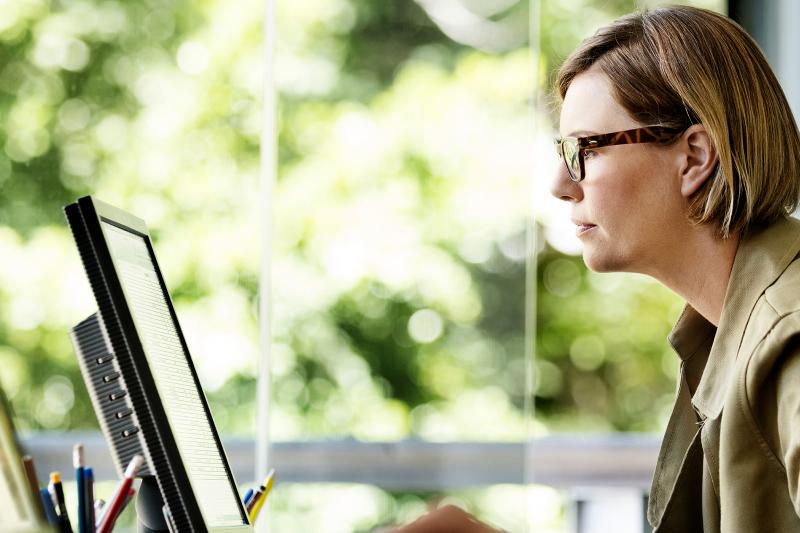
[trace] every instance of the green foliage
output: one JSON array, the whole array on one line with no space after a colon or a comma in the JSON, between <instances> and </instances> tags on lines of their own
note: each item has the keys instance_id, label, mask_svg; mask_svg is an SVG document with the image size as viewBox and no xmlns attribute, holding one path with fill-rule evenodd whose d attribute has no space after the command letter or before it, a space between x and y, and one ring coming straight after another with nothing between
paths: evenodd
<instances>
[{"instance_id":1,"label":"green foliage","mask_svg":"<svg viewBox=\"0 0 800 533\"><path fill-rule=\"evenodd\" d=\"M452 2L473 26L449 25L434 1L308 0L276 3L277 173L271 200L271 435L274 440L340 437L379 440L413 437L436 440L520 440L528 437L526 402L536 400L536 431L657 431L672 395L676 360L664 339L681 304L675 296L641 277L592 274L552 230L557 221L542 214L531 229L529 197L544 192L551 152L537 149L549 143L549 132L531 132L531 119L545 126L555 118L548 85L559 63L585 35L636 6L632 0L540 2L539 72L533 72L528 42L529 2ZM103 0L15 0L0 9L0 382L10 397L22 429L61 430L97 427L66 332L95 308L60 208L80 195L93 194L145 218L217 424L225 434L254 434L262 210L267 201L259 189L264 2L258 0ZM437 493L390 494L373 486L280 486L275 490L273 527L277 530L358 531L418 517ZM562 517L556 492L539 486L533 498L512 486L450 493L483 518L515 531L531 515L538 531L557 531ZM526 351L526 299L536 298L535 358ZM538 236L535 295L525 286L533 252L526 237L533 230ZM536 87L542 92L531 117L530 101ZM528 381L531 363L535 371L532 390Z\"/></svg>"},{"instance_id":2,"label":"green foliage","mask_svg":"<svg viewBox=\"0 0 800 533\"><path fill-rule=\"evenodd\" d=\"M93 311L94 305L63 218L62 207L79 196L92 194L140 214L152 224L156 244L180 313L205 380L213 390L237 373L252 374L256 325L254 309L258 272L257 227L247 227L259 208L253 199L238 192L257 184L258 164L261 26L258 22L261 2L220 3L164 2L57 2L22 0L4 6L0 21L0 252L5 266L0 270L0 380L9 393L22 427L56 429L96 427L96 421L81 381L67 333L69 328ZM224 375L214 370L224 362L210 357L228 340L234 354ZM209 245L225 258L203 259ZM234 18L235 9L250 11L253 19ZM223 14L236 31L223 27ZM228 321L215 319L214 313L227 315Z\"/></svg>"},{"instance_id":3,"label":"green foliage","mask_svg":"<svg viewBox=\"0 0 800 533\"><path fill-rule=\"evenodd\" d=\"M529 98L537 82L527 47L528 3L505 3L498 8L464 2L477 25L463 36L422 1L316 0L276 3L276 84L278 91L278 170L273 199L273 434L277 439L345 435L361 438L512 439L525 437L525 402L535 393L538 419L548 428L655 430L671 390L672 361L664 338L677 306L675 298L644 280L613 281L588 273L579 258L560 253L542 237L538 268L536 390L526 389L525 321L530 144ZM86 193L95 195L147 218L183 327L220 426L227 432L253 433L261 199L258 194L262 64L261 1L61 2L19 0L0 17L0 249L0 381L8 391L23 428L67 429L97 426L65 332L94 308L60 211L63 205ZM541 63L549 73L578 40L602 23L634 7L631 2L542 2ZM487 28L509 38L492 43Z\"/></svg>"},{"instance_id":4,"label":"green foliage","mask_svg":"<svg viewBox=\"0 0 800 533\"><path fill-rule=\"evenodd\" d=\"M673 380L677 367L677 358L665 340L679 309L680 301L657 283L628 275L591 273L586 271L580 259L549 250L540 254L537 338L537 413L541 418L551 420L554 427L570 429L576 417L584 421L585 427L602 430L658 431L663 424L674 390Z\"/></svg>"}]
</instances>

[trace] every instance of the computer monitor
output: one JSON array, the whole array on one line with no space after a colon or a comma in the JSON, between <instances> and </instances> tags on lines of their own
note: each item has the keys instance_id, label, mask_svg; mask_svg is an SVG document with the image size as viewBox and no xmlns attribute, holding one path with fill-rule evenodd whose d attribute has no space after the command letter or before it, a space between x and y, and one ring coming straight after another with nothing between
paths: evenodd
<instances>
[{"instance_id":1,"label":"computer monitor","mask_svg":"<svg viewBox=\"0 0 800 533\"><path fill-rule=\"evenodd\" d=\"M120 475L132 456L140 452L146 460L137 508L140 520L152 520L142 515L153 512L153 502L163 502L163 515L170 530L181 532L230 532L253 531L251 527L165 284L145 222L128 213L90 197L84 197L64 209L98 307L97 312L73 328L72 337L85 382ZM144 494L144 489L158 485L158 494ZM158 525L143 524L153 530L161 529Z\"/></svg>"},{"instance_id":2,"label":"computer monitor","mask_svg":"<svg viewBox=\"0 0 800 533\"><path fill-rule=\"evenodd\" d=\"M35 503L32 489L27 480L15 435L10 409L2 390L0 390L0 503L0 531L11 533L37 533L53 530L47 529L38 510L39 506Z\"/></svg>"}]
</instances>

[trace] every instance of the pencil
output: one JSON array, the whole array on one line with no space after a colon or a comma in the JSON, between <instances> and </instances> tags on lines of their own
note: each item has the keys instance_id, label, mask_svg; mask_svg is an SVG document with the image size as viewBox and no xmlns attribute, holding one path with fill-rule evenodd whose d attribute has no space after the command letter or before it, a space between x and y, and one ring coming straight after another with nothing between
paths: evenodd
<instances>
[{"instance_id":1,"label":"pencil","mask_svg":"<svg viewBox=\"0 0 800 533\"><path fill-rule=\"evenodd\" d=\"M117 520L132 499L136 492L134 488L129 488L127 495L123 502L121 507L120 507L119 511L114 518L111 524L111 530L113 530Z\"/></svg>"},{"instance_id":2,"label":"pencil","mask_svg":"<svg viewBox=\"0 0 800 533\"><path fill-rule=\"evenodd\" d=\"M58 524L59 520L53 502L52 498L47 488L42 488L39 493L41 502L43 507L45 511L45 515L49 524L54 525Z\"/></svg>"},{"instance_id":3,"label":"pencil","mask_svg":"<svg viewBox=\"0 0 800 533\"><path fill-rule=\"evenodd\" d=\"M86 516L85 515L86 523L87 533L95 533L95 508L93 504L94 500L94 484L93 469L90 467L84 467L84 496Z\"/></svg>"},{"instance_id":4,"label":"pencil","mask_svg":"<svg viewBox=\"0 0 800 533\"><path fill-rule=\"evenodd\" d=\"M84 486L85 482L84 469L84 450L82 444L76 444L73 448L73 466L75 470L77 488L76 488L78 499L78 509L77 513L78 525L78 533L88 533L86 521L86 511L87 503L85 500L85 491Z\"/></svg>"},{"instance_id":5,"label":"pencil","mask_svg":"<svg viewBox=\"0 0 800 533\"><path fill-rule=\"evenodd\" d=\"M40 497L40 488L34 462L31 456L25 455L22 459L26 476L29 486L34 498L35 505L39 512L42 518L47 518L45 510Z\"/></svg>"},{"instance_id":6,"label":"pencil","mask_svg":"<svg viewBox=\"0 0 800 533\"><path fill-rule=\"evenodd\" d=\"M58 516L59 513L58 508L58 501L55 493L55 489L52 480L46 488L53 508Z\"/></svg>"},{"instance_id":7,"label":"pencil","mask_svg":"<svg viewBox=\"0 0 800 533\"><path fill-rule=\"evenodd\" d=\"M104 508L106 502L102 499L97 499L94 503L94 522L93 520L95 531L98 527L104 517Z\"/></svg>"},{"instance_id":8,"label":"pencil","mask_svg":"<svg viewBox=\"0 0 800 533\"><path fill-rule=\"evenodd\" d=\"M262 495L265 488L262 484L252 495L247 504L246 509L249 516L251 511L254 507L258 500Z\"/></svg>"},{"instance_id":9,"label":"pencil","mask_svg":"<svg viewBox=\"0 0 800 533\"><path fill-rule=\"evenodd\" d=\"M130 497L129 493L133 480L144 462L144 458L140 455L135 455L127 467L122 481L112 500L106 505L108 511L104 510L104 517L96 533L110 533L116 520L118 515Z\"/></svg>"},{"instance_id":10,"label":"pencil","mask_svg":"<svg viewBox=\"0 0 800 533\"><path fill-rule=\"evenodd\" d=\"M62 530L71 533L72 529L65 501L61 477L59 472L52 472L50 476L51 484L52 484L58 505L59 524Z\"/></svg>"},{"instance_id":11,"label":"pencil","mask_svg":"<svg viewBox=\"0 0 800 533\"><path fill-rule=\"evenodd\" d=\"M274 483L275 471L273 468L267 476L264 483L262 493L258 500L254 504L250 511L249 516L251 524L255 522L271 490Z\"/></svg>"}]
</instances>

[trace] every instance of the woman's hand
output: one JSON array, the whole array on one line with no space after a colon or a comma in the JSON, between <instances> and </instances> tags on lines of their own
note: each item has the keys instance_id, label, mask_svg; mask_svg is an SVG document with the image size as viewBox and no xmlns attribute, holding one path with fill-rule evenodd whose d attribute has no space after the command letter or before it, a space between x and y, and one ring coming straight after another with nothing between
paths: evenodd
<instances>
[{"instance_id":1,"label":"woman's hand","mask_svg":"<svg viewBox=\"0 0 800 533\"><path fill-rule=\"evenodd\" d=\"M395 531L394 533L501 533L500 530L495 529L477 520L471 515L460 508L453 505L447 505L436 510L420 518L414 522L406 526Z\"/></svg>"}]
</instances>

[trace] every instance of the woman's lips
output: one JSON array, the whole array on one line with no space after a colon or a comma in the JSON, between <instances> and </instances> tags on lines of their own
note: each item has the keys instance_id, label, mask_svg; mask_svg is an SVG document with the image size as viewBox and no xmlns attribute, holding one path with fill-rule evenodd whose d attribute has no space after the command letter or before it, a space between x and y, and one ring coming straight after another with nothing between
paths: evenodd
<instances>
[{"instance_id":1,"label":"woman's lips","mask_svg":"<svg viewBox=\"0 0 800 533\"><path fill-rule=\"evenodd\" d=\"M576 230L576 234L577 236L581 236L589 231L590 231L596 227L596 225L590 224L578 224Z\"/></svg>"}]
</instances>

